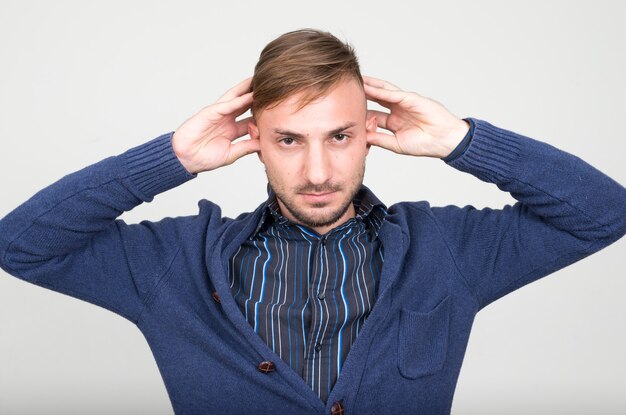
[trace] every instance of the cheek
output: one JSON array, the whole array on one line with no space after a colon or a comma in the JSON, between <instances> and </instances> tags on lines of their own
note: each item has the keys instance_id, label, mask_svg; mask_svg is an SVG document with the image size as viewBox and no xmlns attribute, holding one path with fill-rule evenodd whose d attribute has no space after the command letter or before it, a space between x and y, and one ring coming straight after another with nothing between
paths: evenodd
<instances>
[{"instance_id":1,"label":"cheek","mask_svg":"<svg viewBox=\"0 0 626 415\"><path fill-rule=\"evenodd\" d=\"M273 146L266 142L261 141L260 146L260 150L259 155L260 159L267 168L277 167L275 166L280 164L280 155Z\"/></svg>"},{"instance_id":2,"label":"cheek","mask_svg":"<svg viewBox=\"0 0 626 415\"><path fill-rule=\"evenodd\" d=\"M369 149L365 141L359 143L359 145L354 147L352 152L351 150L350 158L353 163L362 163L363 161L366 157Z\"/></svg>"},{"instance_id":3,"label":"cheek","mask_svg":"<svg viewBox=\"0 0 626 415\"><path fill-rule=\"evenodd\" d=\"M277 152L270 152L263 155L263 163L267 171L270 172L275 179L283 181L288 180L293 177L297 167L296 161L292 158Z\"/></svg>"},{"instance_id":4,"label":"cheek","mask_svg":"<svg viewBox=\"0 0 626 415\"><path fill-rule=\"evenodd\" d=\"M359 174L362 174L362 170L364 169L365 163L366 158L368 150L367 148L361 150L358 154L354 154L351 159L350 164L351 168L351 172L359 172Z\"/></svg>"}]
</instances>

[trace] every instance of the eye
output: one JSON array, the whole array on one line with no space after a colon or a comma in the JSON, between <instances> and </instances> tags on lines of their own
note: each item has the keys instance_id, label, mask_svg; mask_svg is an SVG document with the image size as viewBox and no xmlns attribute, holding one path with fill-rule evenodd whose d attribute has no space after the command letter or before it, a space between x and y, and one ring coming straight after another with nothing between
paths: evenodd
<instances>
[{"instance_id":1,"label":"eye","mask_svg":"<svg viewBox=\"0 0 626 415\"><path fill-rule=\"evenodd\" d=\"M286 137L280 140L281 143L286 145L290 145L294 143L294 139L290 137Z\"/></svg>"},{"instance_id":2,"label":"eye","mask_svg":"<svg viewBox=\"0 0 626 415\"><path fill-rule=\"evenodd\" d=\"M349 137L345 134L339 133L340 134L336 134L334 137L335 140L340 142L345 140Z\"/></svg>"}]
</instances>

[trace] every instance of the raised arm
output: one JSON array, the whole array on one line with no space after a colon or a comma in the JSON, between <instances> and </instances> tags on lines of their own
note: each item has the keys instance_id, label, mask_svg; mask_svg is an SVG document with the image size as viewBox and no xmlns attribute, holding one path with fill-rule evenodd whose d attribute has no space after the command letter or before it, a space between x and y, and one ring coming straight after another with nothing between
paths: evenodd
<instances>
[{"instance_id":1,"label":"raised arm","mask_svg":"<svg viewBox=\"0 0 626 415\"><path fill-rule=\"evenodd\" d=\"M612 243L626 233L626 189L579 158L541 142L492 125L484 121L469 119L473 133L469 140L463 140L470 126L446 110L441 104L414 93L402 91L388 82L365 77L368 98L388 108L389 112L372 111L381 127L391 132L371 134L368 138L372 144L403 154L444 158L449 165L489 182L510 193L519 203L500 209L476 209L470 206L463 208L452 206L430 210L446 241L460 275L465 279L482 307L519 287L576 261Z\"/></svg>"},{"instance_id":2,"label":"raised arm","mask_svg":"<svg viewBox=\"0 0 626 415\"><path fill-rule=\"evenodd\" d=\"M116 218L143 202L152 200L154 196L190 180L197 172L216 169L256 150L254 139L231 143L246 133L247 120L235 120L250 107L249 79L229 91L214 104L203 109L180 126L175 133L168 133L115 157L111 157L67 176L39 192L0 221L0 265L6 272L28 281L105 307L134 321L141 311L144 301L149 295L177 251L180 225L193 219L167 219L157 223L143 222L137 225L128 225ZM155 260L147 262L139 259L147 256Z\"/></svg>"}]
</instances>

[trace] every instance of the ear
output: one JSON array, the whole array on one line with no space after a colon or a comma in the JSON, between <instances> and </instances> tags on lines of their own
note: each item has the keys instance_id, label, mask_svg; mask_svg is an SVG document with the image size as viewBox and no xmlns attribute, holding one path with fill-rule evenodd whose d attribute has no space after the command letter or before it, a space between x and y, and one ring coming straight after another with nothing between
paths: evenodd
<instances>
[{"instance_id":1,"label":"ear","mask_svg":"<svg viewBox=\"0 0 626 415\"><path fill-rule=\"evenodd\" d=\"M366 129L368 133L371 133L376 132L377 126L376 116L375 115L371 115L367 120L366 118Z\"/></svg>"},{"instance_id":2,"label":"ear","mask_svg":"<svg viewBox=\"0 0 626 415\"><path fill-rule=\"evenodd\" d=\"M368 119L366 119L366 130L367 134L375 133L377 130L378 125L377 124L376 117L377 116L373 115ZM367 148L367 153L368 155L369 151L371 145L368 141Z\"/></svg>"},{"instance_id":3,"label":"ear","mask_svg":"<svg viewBox=\"0 0 626 415\"><path fill-rule=\"evenodd\" d=\"M259 140L260 138L260 134L259 129L254 120L250 120L247 125L248 129L248 133L251 139L254 140ZM264 163L263 158L261 151L258 151L257 154L261 162Z\"/></svg>"}]
</instances>

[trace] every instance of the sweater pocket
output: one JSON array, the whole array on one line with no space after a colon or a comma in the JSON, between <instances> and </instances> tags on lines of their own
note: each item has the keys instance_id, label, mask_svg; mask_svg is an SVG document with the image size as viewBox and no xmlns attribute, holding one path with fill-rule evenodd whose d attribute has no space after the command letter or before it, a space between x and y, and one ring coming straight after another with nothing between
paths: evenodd
<instances>
[{"instance_id":1,"label":"sweater pocket","mask_svg":"<svg viewBox=\"0 0 626 415\"><path fill-rule=\"evenodd\" d=\"M443 368L447 351L448 342L450 305L449 297L445 297L434 309L425 313L401 309L398 338L398 367L402 376L409 379L415 379L419 377L434 374Z\"/></svg>"}]
</instances>

